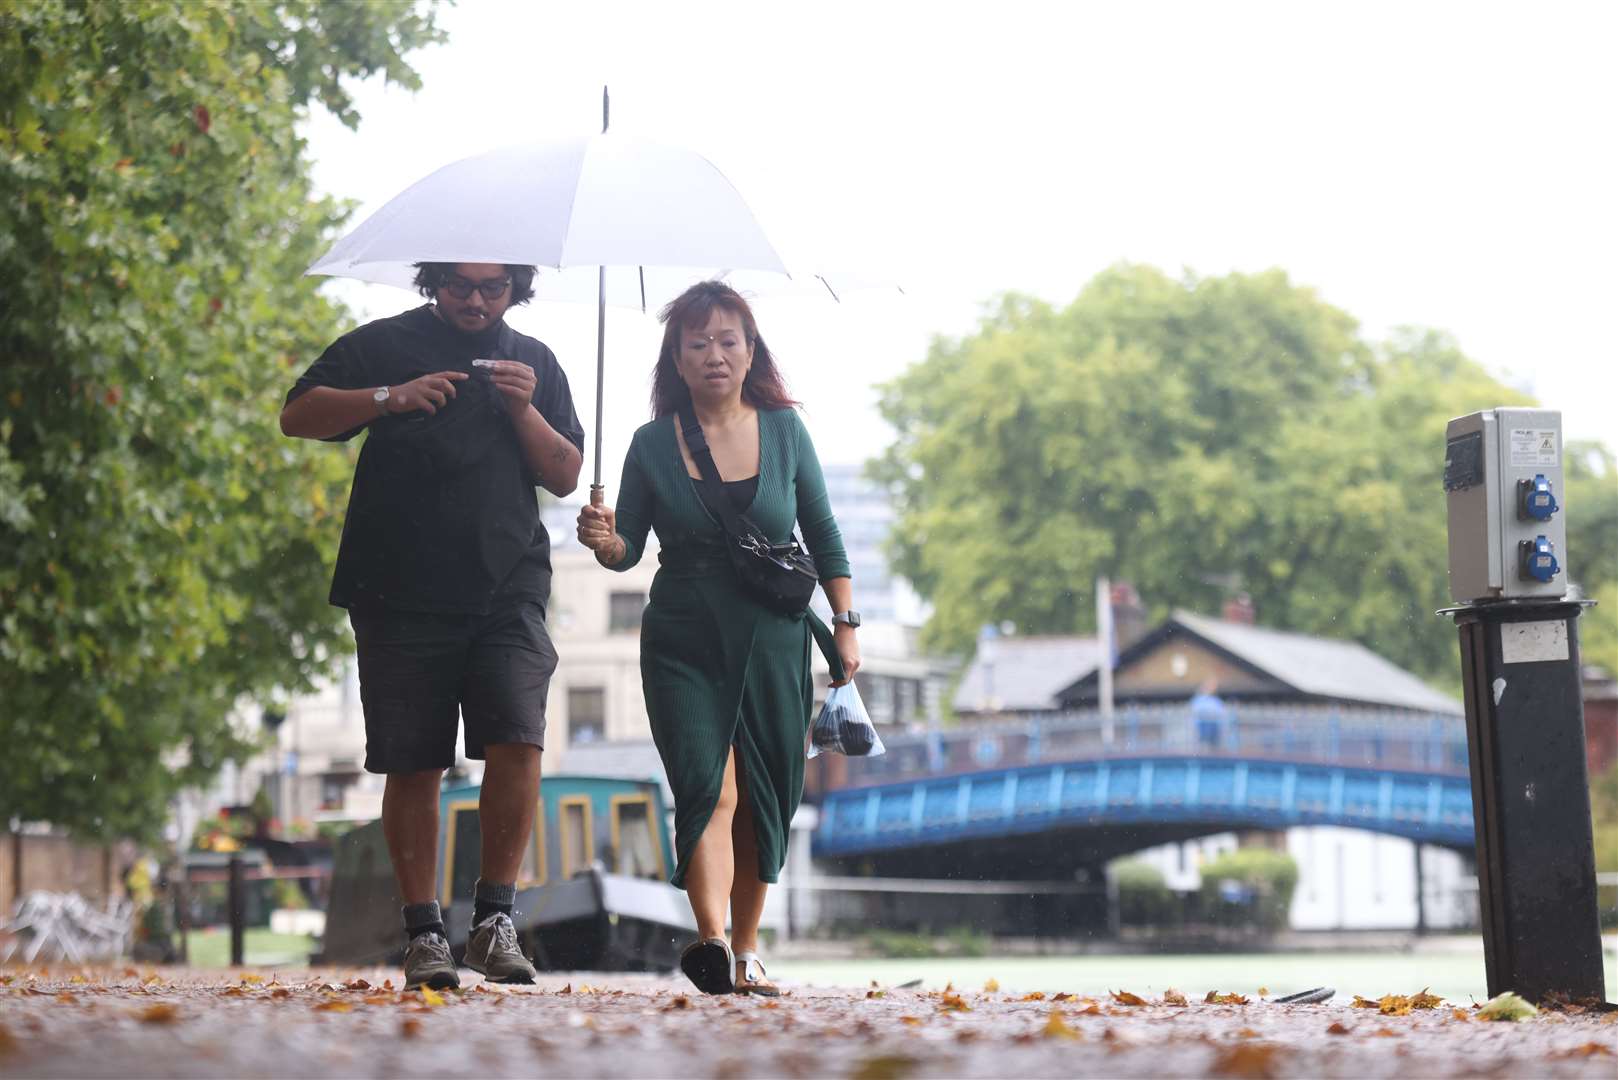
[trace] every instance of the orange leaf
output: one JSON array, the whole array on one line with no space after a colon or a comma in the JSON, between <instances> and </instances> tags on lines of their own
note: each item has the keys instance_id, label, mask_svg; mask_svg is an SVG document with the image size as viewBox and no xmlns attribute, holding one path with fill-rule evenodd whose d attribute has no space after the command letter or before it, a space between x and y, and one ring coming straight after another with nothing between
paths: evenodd
<instances>
[{"instance_id":1,"label":"orange leaf","mask_svg":"<svg viewBox=\"0 0 1618 1080\"><path fill-rule=\"evenodd\" d=\"M1135 1006L1143 1006L1149 1004L1146 1000L1128 991L1110 991L1111 995L1114 1001L1122 1005Z\"/></svg>"},{"instance_id":2,"label":"orange leaf","mask_svg":"<svg viewBox=\"0 0 1618 1080\"><path fill-rule=\"evenodd\" d=\"M353 1011L353 1007L349 1002L338 1000L329 1000L314 1006L314 1011L335 1012L347 1013Z\"/></svg>"},{"instance_id":3,"label":"orange leaf","mask_svg":"<svg viewBox=\"0 0 1618 1080\"><path fill-rule=\"evenodd\" d=\"M1455 1008L1452 1013L1452 1019L1460 1021L1469 1021L1470 1017L1466 1010L1461 1008Z\"/></svg>"},{"instance_id":4,"label":"orange leaf","mask_svg":"<svg viewBox=\"0 0 1618 1080\"><path fill-rule=\"evenodd\" d=\"M1253 1029L1244 1027L1237 1032L1237 1037L1250 1039L1259 1037L1259 1033Z\"/></svg>"},{"instance_id":5,"label":"orange leaf","mask_svg":"<svg viewBox=\"0 0 1618 1080\"><path fill-rule=\"evenodd\" d=\"M1165 1004L1175 1006L1188 1006L1188 1001L1184 994L1174 989L1170 988L1165 991L1163 998Z\"/></svg>"},{"instance_id":6,"label":"orange leaf","mask_svg":"<svg viewBox=\"0 0 1618 1080\"><path fill-rule=\"evenodd\" d=\"M999 991L1000 985L996 979L990 978L985 983L983 989L985 993L994 993Z\"/></svg>"},{"instance_id":7,"label":"orange leaf","mask_svg":"<svg viewBox=\"0 0 1618 1080\"><path fill-rule=\"evenodd\" d=\"M372 985L362 978L356 978L344 984L344 988L348 990L359 991L372 989Z\"/></svg>"},{"instance_id":8,"label":"orange leaf","mask_svg":"<svg viewBox=\"0 0 1618 1080\"><path fill-rule=\"evenodd\" d=\"M940 1011L951 1011L958 1012L971 1011L971 1006L957 994L945 993L938 1007Z\"/></svg>"},{"instance_id":9,"label":"orange leaf","mask_svg":"<svg viewBox=\"0 0 1618 1080\"><path fill-rule=\"evenodd\" d=\"M1073 994L1065 992L1061 992L1054 995L1051 1000L1057 1002L1073 1000L1074 996Z\"/></svg>"},{"instance_id":10,"label":"orange leaf","mask_svg":"<svg viewBox=\"0 0 1618 1080\"><path fill-rule=\"evenodd\" d=\"M422 1027L421 1021L413 1017L407 1017L402 1021L400 1029L400 1036L403 1038L413 1038L420 1034Z\"/></svg>"},{"instance_id":11,"label":"orange leaf","mask_svg":"<svg viewBox=\"0 0 1618 1080\"><path fill-rule=\"evenodd\" d=\"M1025 1002L1032 1001L1041 1001L1045 999L1046 995L1041 992L1032 992L1023 996L1020 1000Z\"/></svg>"},{"instance_id":12,"label":"orange leaf","mask_svg":"<svg viewBox=\"0 0 1618 1080\"><path fill-rule=\"evenodd\" d=\"M1379 1003L1374 1000L1369 1000L1357 994L1356 994L1352 1003L1352 1007L1357 1008L1379 1008Z\"/></svg>"},{"instance_id":13,"label":"orange leaf","mask_svg":"<svg viewBox=\"0 0 1618 1080\"><path fill-rule=\"evenodd\" d=\"M1234 992L1222 993L1215 991L1210 991L1203 1003L1235 1005L1245 1005L1250 1002L1247 998Z\"/></svg>"},{"instance_id":14,"label":"orange leaf","mask_svg":"<svg viewBox=\"0 0 1618 1080\"><path fill-rule=\"evenodd\" d=\"M1398 1033L1388 1028L1384 1027L1374 1032L1373 1035L1377 1037L1381 1037L1394 1038L1398 1037Z\"/></svg>"},{"instance_id":15,"label":"orange leaf","mask_svg":"<svg viewBox=\"0 0 1618 1080\"><path fill-rule=\"evenodd\" d=\"M690 998L684 995L676 995L666 1008L670 1010L687 1009L691 1008L692 1004Z\"/></svg>"},{"instance_id":16,"label":"orange leaf","mask_svg":"<svg viewBox=\"0 0 1618 1080\"><path fill-rule=\"evenodd\" d=\"M900 1017L900 1022L908 1026L921 1026L924 1022L921 1018L914 1016L907 1015Z\"/></svg>"},{"instance_id":17,"label":"orange leaf","mask_svg":"<svg viewBox=\"0 0 1618 1080\"><path fill-rule=\"evenodd\" d=\"M179 1018L179 1011L175 1005L166 1003L153 1004L138 1014L136 1018L145 1023L173 1023Z\"/></svg>"},{"instance_id":18,"label":"orange leaf","mask_svg":"<svg viewBox=\"0 0 1618 1080\"><path fill-rule=\"evenodd\" d=\"M1102 1011L1097 1003L1091 1003L1088 1007L1080 1011L1079 1015L1101 1015Z\"/></svg>"},{"instance_id":19,"label":"orange leaf","mask_svg":"<svg viewBox=\"0 0 1618 1080\"><path fill-rule=\"evenodd\" d=\"M1344 1035L1349 1033L1351 1029L1339 1022L1334 1022L1326 1029L1328 1034L1335 1035Z\"/></svg>"},{"instance_id":20,"label":"orange leaf","mask_svg":"<svg viewBox=\"0 0 1618 1080\"><path fill-rule=\"evenodd\" d=\"M1416 1009L1435 1009L1443 1004L1443 998L1430 994L1426 988L1410 998L1410 1005Z\"/></svg>"},{"instance_id":21,"label":"orange leaf","mask_svg":"<svg viewBox=\"0 0 1618 1080\"><path fill-rule=\"evenodd\" d=\"M1212 1066L1212 1072L1221 1075L1263 1079L1281 1076L1280 1064L1277 1060L1280 1048L1274 1044L1246 1043L1225 1049L1215 1060Z\"/></svg>"},{"instance_id":22,"label":"orange leaf","mask_svg":"<svg viewBox=\"0 0 1618 1080\"><path fill-rule=\"evenodd\" d=\"M1593 1041L1564 1052L1558 1056L1570 1058L1601 1056L1613 1056L1613 1051L1605 1045Z\"/></svg>"}]
</instances>

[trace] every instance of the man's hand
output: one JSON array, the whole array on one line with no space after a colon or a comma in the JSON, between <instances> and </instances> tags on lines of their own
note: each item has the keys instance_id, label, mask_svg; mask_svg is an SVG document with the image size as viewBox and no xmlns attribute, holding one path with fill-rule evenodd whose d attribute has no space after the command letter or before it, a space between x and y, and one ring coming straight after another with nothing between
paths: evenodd
<instances>
[{"instance_id":1,"label":"man's hand","mask_svg":"<svg viewBox=\"0 0 1618 1080\"><path fill-rule=\"evenodd\" d=\"M527 364L515 361L495 360L483 365L488 372L491 380L501 394L509 415L516 419L530 406L537 384L537 376L533 368Z\"/></svg>"},{"instance_id":2,"label":"man's hand","mask_svg":"<svg viewBox=\"0 0 1618 1080\"><path fill-rule=\"evenodd\" d=\"M432 415L451 398L456 396L455 383L469 378L466 373L457 371L443 371L426 375L391 388L385 406L387 412L395 415L417 411L424 411Z\"/></svg>"}]
</instances>

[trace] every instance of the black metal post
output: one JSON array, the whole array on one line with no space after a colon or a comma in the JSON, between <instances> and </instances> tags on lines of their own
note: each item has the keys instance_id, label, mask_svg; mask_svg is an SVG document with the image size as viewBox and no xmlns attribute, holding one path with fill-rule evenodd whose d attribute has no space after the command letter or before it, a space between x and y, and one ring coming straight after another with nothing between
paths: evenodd
<instances>
[{"instance_id":1,"label":"black metal post","mask_svg":"<svg viewBox=\"0 0 1618 1080\"><path fill-rule=\"evenodd\" d=\"M1414 843L1415 900L1416 906L1416 918L1415 935L1424 936L1428 930L1425 907L1425 888L1422 844L1419 840Z\"/></svg>"},{"instance_id":2,"label":"black metal post","mask_svg":"<svg viewBox=\"0 0 1618 1080\"><path fill-rule=\"evenodd\" d=\"M239 854L232 852L228 865L228 886L227 903L229 916L231 965L238 968L244 964L245 904L242 860Z\"/></svg>"},{"instance_id":3,"label":"black metal post","mask_svg":"<svg viewBox=\"0 0 1618 1080\"><path fill-rule=\"evenodd\" d=\"M1488 994L1513 991L1535 1002L1556 994L1574 1001L1603 1000L1605 993L1595 878L1577 632L1579 603L1551 602L1470 605L1455 612L1460 639L1477 852L1477 865Z\"/></svg>"}]
</instances>

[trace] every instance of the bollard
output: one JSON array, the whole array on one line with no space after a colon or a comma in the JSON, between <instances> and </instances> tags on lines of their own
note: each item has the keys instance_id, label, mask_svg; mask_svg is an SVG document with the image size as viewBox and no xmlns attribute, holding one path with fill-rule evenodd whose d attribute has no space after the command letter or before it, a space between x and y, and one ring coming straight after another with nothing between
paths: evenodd
<instances>
[{"instance_id":1,"label":"bollard","mask_svg":"<svg viewBox=\"0 0 1618 1080\"><path fill-rule=\"evenodd\" d=\"M233 967L244 966L245 904L242 860L239 854L232 852L228 865L228 887L227 900L230 934L230 962Z\"/></svg>"},{"instance_id":2,"label":"bollard","mask_svg":"<svg viewBox=\"0 0 1618 1080\"><path fill-rule=\"evenodd\" d=\"M1586 602L1569 593L1561 413L1542 409L1498 408L1455 418L1447 426L1443 481L1448 513L1449 579L1460 643L1487 985L1491 996L1510 990L1537 1002L1556 997L1581 1002L1605 999L1583 716L1577 618Z\"/></svg>"}]
</instances>

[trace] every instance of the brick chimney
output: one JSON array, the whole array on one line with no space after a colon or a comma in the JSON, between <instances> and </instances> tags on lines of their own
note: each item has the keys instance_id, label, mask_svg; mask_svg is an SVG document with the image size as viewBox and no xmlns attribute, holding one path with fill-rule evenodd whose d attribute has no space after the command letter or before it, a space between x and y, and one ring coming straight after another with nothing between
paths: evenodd
<instances>
[{"instance_id":1,"label":"brick chimney","mask_svg":"<svg viewBox=\"0 0 1618 1080\"><path fill-rule=\"evenodd\" d=\"M1255 623L1256 615L1256 609L1249 594L1242 592L1227 600L1223 608L1223 618L1229 622L1251 625Z\"/></svg>"}]
</instances>

